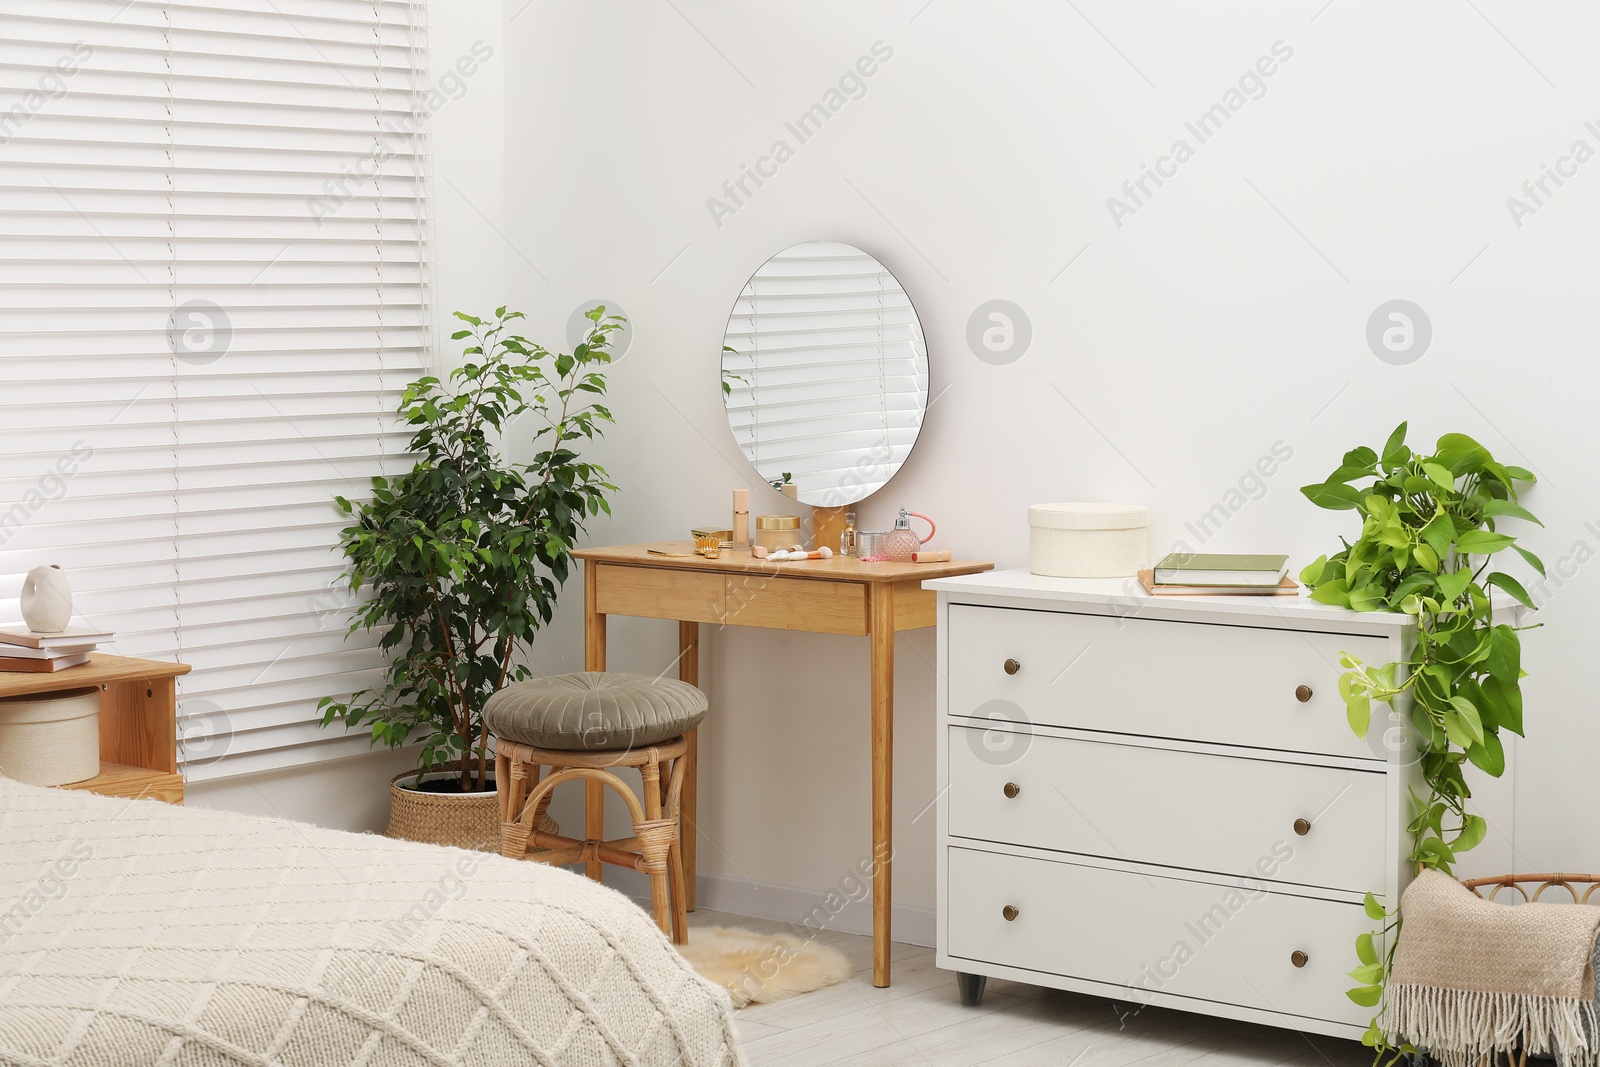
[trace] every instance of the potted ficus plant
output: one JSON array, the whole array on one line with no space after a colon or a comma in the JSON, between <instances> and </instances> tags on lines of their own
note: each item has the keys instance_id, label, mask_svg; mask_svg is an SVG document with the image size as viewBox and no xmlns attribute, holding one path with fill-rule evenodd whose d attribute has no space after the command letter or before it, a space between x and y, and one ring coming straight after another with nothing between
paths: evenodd
<instances>
[{"instance_id":1,"label":"potted ficus plant","mask_svg":"<svg viewBox=\"0 0 1600 1067\"><path fill-rule=\"evenodd\" d=\"M339 496L337 506L355 521L341 533L350 591L364 598L353 615L350 632L373 631L390 659L382 686L320 702L324 723L370 728L374 745L422 744L418 768L394 779L390 836L496 850L500 831L489 738L482 719L483 705L496 690L531 673L521 658L542 624L549 622L571 564L570 552L587 519L609 509L607 494L615 489L600 466L584 461L576 450L614 419L602 402L610 336L624 321L597 308L587 313L593 327L571 354L554 353L510 331L522 314L501 308L488 320L456 312L467 326L452 337L468 341L463 363L442 380L428 375L406 387L398 414L412 430L413 468L397 478L373 478L371 500L353 502ZM504 455L508 440L533 447L531 462L514 462Z\"/></svg>"},{"instance_id":2,"label":"potted ficus plant","mask_svg":"<svg viewBox=\"0 0 1600 1067\"><path fill-rule=\"evenodd\" d=\"M1399 611L1416 618L1416 640L1408 661L1373 665L1345 655L1339 684L1352 730L1365 739L1375 703L1408 720L1427 795L1412 794L1412 862L1450 874L1457 857L1483 841L1488 825L1465 805L1471 794L1464 772L1467 763L1496 778L1506 767L1500 731L1524 734L1520 629L1494 619L1490 591L1498 590L1530 608L1534 606L1522 583L1496 565L1509 549L1543 576L1543 563L1498 527L1508 519L1539 523L1518 501L1519 491L1536 480L1529 470L1500 462L1478 442L1463 434L1442 435L1430 455L1413 451L1406 443L1407 424L1399 425L1379 453L1366 446L1351 450L1328 479L1300 490L1318 507L1355 511L1361 520L1360 534L1337 553L1316 559L1300 573L1314 600L1360 611ZM1376 1008L1380 1002L1403 920L1395 901L1387 908L1368 893L1366 914L1383 929L1357 938L1358 967L1350 974L1359 984L1347 994L1357 1004ZM1417 1051L1408 1045L1392 1046L1374 1019L1363 1041L1397 1059Z\"/></svg>"}]
</instances>

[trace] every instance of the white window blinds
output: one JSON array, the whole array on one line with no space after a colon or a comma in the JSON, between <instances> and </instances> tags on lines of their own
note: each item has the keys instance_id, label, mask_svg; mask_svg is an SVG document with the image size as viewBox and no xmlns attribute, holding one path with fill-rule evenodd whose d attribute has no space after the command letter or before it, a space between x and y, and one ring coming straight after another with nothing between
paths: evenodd
<instances>
[{"instance_id":1,"label":"white window blinds","mask_svg":"<svg viewBox=\"0 0 1600 1067\"><path fill-rule=\"evenodd\" d=\"M366 496L371 475L401 470L407 436L391 417L400 390L425 367L429 338L421 93L426 69L423 4L380 0L6 0L0 24L0 623L16 619L22 574L43 562L68 570L82 620L117 631L113 653L188 661L196 670L181 682L180 727L191 781L365 752L368 738L319 728L317 699L360 688L379 677L382 662L370 641L345 639L350 603L329 585L341 570L334 494Z\"/></svg>"},{"instance_id":2,"label":"white window blinds","mask_svg":"<svg viewBox=\"0 0 1600 1067\"><path fill-rule=\"evenodd\" d=\"M793 246L767 261L744 288L729 319L723 363L729 419L736 440L758 471L770 480L789 472L803 499L813 503L846 502L876 491L903 462L917 439L927 401L928 379L926 349L921 327L907 294L890 272L872 256L843 243L815 241Z\"/></svg>"}]
</instances>

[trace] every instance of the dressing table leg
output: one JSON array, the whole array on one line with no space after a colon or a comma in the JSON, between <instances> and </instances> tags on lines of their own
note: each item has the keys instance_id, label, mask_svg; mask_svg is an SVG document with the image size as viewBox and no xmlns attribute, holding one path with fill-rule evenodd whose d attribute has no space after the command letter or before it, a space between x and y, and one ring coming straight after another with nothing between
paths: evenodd
<instances>
[{"instance_id":1,"label":"dressing table leg","mask_svg":"<svg viewBox=\"0 0 1600 1067\"><path fill-rule=\"evenodd\" d=\"M685 769L682 787L680 812L681 826L681 850L686 908L687 912L694 912L696 903L697 804L698 742L698 728L686 732L687 749L684 755ZM680 621L680 645L679 674L680 680L699 687L699 624L691 621Z\"/></svg>"},{"instance_id":2,"label":"dressing table leg","mask_svg":"<svg viewBox=\"0 0 1600 1067\"><path fill-rule=\"evenodd\" d=\"M891 911L893 712L894 660L894 616L892 583L874 582L868 585L871 662L871 729L873 880L873 985L880 988L890 985Z\"/></svg>"},{"instance_id":3,"label":"dressing table leg","mask_svg":"<svg viewBox=\"0 0 1600 1067\"><path fill-rule=\"evenodd\" d=\"M584 598L585 608L584 639L585 671L602 672L606 670L606 616L598 611L596 571L598 563L584 562ZM585 821L586 825L585 836L590 840L603 840L605 787L600 781L586 780ZM586 861L585 870L587 877L596 882L602 881L603 862L597 859Z\"/></svg>"}]
</instances>

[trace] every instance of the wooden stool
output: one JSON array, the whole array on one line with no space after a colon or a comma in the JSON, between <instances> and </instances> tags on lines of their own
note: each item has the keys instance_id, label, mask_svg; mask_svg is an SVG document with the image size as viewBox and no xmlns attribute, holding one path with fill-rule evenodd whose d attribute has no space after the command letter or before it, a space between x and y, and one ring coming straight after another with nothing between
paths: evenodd
<instances>
[{"instance_id":1,"label":"wooden stool","mask_svg":"<svg viewBox=\"0 0 1600 1067\"><path fill-rule=\"evenodd\" d=\"M653 915L659 928L677 944L687 943L686 902L680 839L680 802L685 766L686 739L682 736L636 749L585 751L541 748L497 738L496 775L502 825L502 855L554 865L599 861L638 870L650 877ZM632 816L634 836L610 840L573 838L538 829L557 785L579 779L601 783L621 795ZM643 803L614 771L618 767L637 767L641 776ZM589 813L593 825L604 826L598 811Z\"/></svg>"}]
</instances>

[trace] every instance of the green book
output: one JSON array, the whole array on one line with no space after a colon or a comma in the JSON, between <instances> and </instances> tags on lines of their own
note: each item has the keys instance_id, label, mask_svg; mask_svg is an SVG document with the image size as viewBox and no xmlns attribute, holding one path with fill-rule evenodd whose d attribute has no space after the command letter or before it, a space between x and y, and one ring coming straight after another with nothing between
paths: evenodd
<instances>
[{"instance_id":1,"label":"green book","mask_svg":"<svg viewBox=\"0 0 1600 1067\"><path fill-rule=\"evenodd\" d=\"M1154 583L1199 586L1254 586L1269 587L1278 585L1286 574L1287 555L1261 554L1217 554L1171 553L1158 562L1154 570Z\"/></svg>"}]
</instances>

